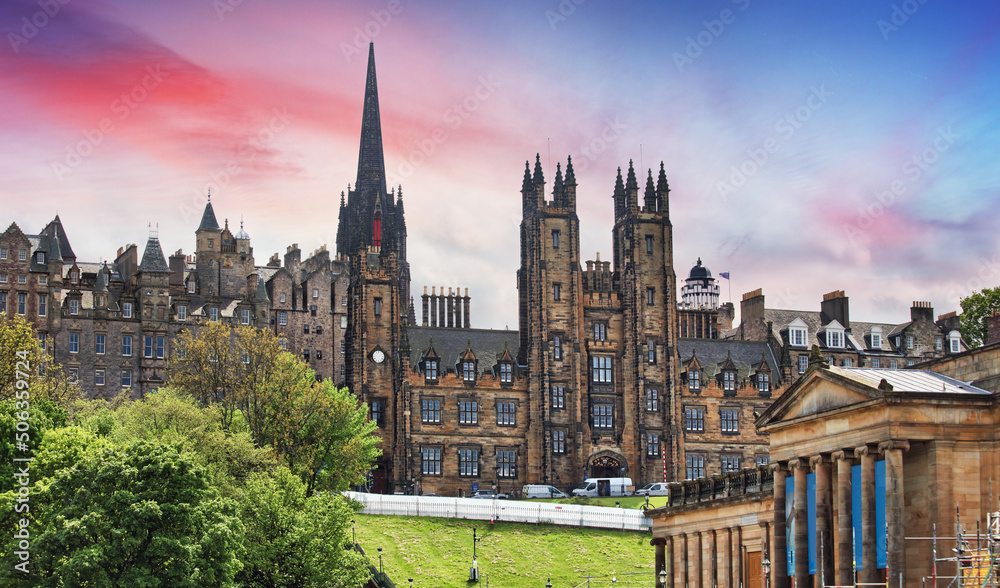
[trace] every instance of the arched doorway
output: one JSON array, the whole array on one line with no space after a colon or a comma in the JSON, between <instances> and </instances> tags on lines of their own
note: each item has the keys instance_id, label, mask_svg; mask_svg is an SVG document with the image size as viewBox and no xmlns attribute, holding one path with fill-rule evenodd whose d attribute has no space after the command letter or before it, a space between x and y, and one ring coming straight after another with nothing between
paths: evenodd
<instances>
[{"instance_id":1,"label":"arched doorway","mask_svg":"<svg viewBox=\"0 0 1000 588\"><path fill-rule=\"evenodd\" d=\"M627 467L623 459L616 456L604 454L596 456L591 459L589 466L589 478L601 478L624 477L627 475Z\"/></svg>"}]
</instances>

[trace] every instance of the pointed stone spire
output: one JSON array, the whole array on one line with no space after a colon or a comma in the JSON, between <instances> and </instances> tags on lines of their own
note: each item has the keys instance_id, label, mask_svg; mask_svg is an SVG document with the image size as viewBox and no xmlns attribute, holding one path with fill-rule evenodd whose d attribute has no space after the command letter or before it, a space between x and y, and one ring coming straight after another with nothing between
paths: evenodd
<instances>
[{"instance_id":1,"label":"pointed stone spire","mask_svg":"<svg viewBox=\"0 0 1000 588\"><path fill-rule=\"evenodd\" d=\"M208 201L204 210L200 225L199 225L198 230L219 230L219 226L210 199L211 196L209 191L208 197Z\"/></svg>"},{"instance_id":2,"label":"pointed stone spire","mask_svg":"<svg viewBox=\"0 0 1000 588\"><path fill-rule=\"evenodd\" d=\"M379 198L386 194L386 186L382 139L373 42L370 42L362 121L357 180L355 191L364 196L369 195Z\"/></svg>"},{"instance_id":3,"label":"pointed stone spire","mask_svg":"<svg viewBox=\"0 0 1000 588\"><path fill-rule=\"evenodd\" d=\"M402 188L399 184L396 191L396 214L398 219L399 227L401 230L405 231L406 226L404 212L402 193Z\"/></svg>"},{"instance_id":4,"label":"pointed stone spire","mask_svg":"<svg viewBox=\"0 0 1000 588\"><path fill-rule=\"evenodd\" d=\"M534 184L544 184L544 177L541 164L540 163L540 154L536 154L536 160L532 179Z\"/></svg>"},{"instance_id":5,"label":"pointed stone spire","mask_svg":"<svg viewBox=\"0 0 1000 588\"><path fill-rule=\"evenodd\" d=\"M151 233L148 239L139 268L139 271L151 273L171 273L167 264L157 236Z\"/></svg>"},{"instance_id":6,"label":"pointed stone spire","mask_svg":"<svg viewBox=\"0 0 1000 588\"><path fill-rule=\"evenodd\" d=\"M532 191L532 181L530 168L530 164L527 159L525 165L525 170L522 185L522 193L528 193Z\"/></svg>"},{"instance_id":7,"label":"pointed stone spire","mask_svg":"<svg viewBox=\"0 0 1000 588\"><path fill-rule=\"evenodd\" d=\"M626 194L625 211L630 213L638 208L638 184L632 160L630 160L626 180L626 184L625 188Z\"/></svg>"},{"instance_id":8,"label":"pointed stone spire","mask_svg":"<svg viewBox=\"0 0 1000 588\"><path fill-rule=\"evenodd\" d=\"M668 214L669 208L669 194L670 190L666 176L663 162L661 161L660 169L656 187L657 210Z\"/></svg>"},{"instance_id":9,"label":"pointed stone spire","mask_svg":"<svg viewBox=\"0 0 1000 588\"><path fill-rule=\"evenodd\" d=\"M576 181L571 156L569 156L568 159L565 177L565 181L564 182L566 186L576 186Z\"/></svg>"},{"instance_id":10,"label":"pointed stone spire","mask_svg":"<svg viewBox=\"0 0 1000 588\"><path fill-rule=\"evenodd\" d=\"M618 218L623 214L625 207L625 189L623 181L621 168L619 165L613 195L615 211L615 217Z\"/></svg>"},{"instance_id":11,"label":"pointed stone spire","mask_svg":"<svg viewBox=\"0 0 1000 588\"><path fill-rule=\"evenodd\" d=\"M648 212L656 212L656 194L651 169L649 169L644 194L644 209Z\"/></svg>"},{"instance_id":12,"label":"pointed stone spire","mask_svg":"<svg viewBox=\"0 0 1000 588\"><path fill-rule=\"evenodd\" d=\"M553 188L553 195L556 202L561 204L562 197L563 191L563 178L561 168L561 163L557 162L557 170L554 181Z\"/></svg>"},{"instance_id":13,"label":"pointed stone spire","mask_svg":"<svg viewBox=\"0 0 1000 588\"><path fill-rule=\"evenodd\" d=\"M630 158L629 165L627 174L626 187L626 191L638 190L638 186L636 177L633 165L633 162Z\"/></svg>"}]
</instances>

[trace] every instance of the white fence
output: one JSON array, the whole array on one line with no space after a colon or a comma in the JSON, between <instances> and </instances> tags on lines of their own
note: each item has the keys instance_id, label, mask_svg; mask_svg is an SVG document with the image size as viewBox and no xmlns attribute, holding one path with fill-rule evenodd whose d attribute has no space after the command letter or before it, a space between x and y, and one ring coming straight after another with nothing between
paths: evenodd
<instances>
[{"instance_id":1,"label":"white fence","mask_svg":"<svg viewBox=\"0 0 1000 588\"><path fill-rule=\"evenodd\" d=\"M562 503L483 499L388 495L351 492L345 492L347 496L365 505L361 512L365 514L420 516L513 522L535 524L550 524L631 531L648 532L652 530L652 521L640 510L567 504Z\"/></svg>"}]
</instances>

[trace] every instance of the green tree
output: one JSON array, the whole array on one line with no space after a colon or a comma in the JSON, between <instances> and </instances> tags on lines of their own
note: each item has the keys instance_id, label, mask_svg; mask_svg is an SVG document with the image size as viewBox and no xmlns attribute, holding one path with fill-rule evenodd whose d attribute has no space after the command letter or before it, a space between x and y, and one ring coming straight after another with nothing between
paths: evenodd
<instances>
[{"instance_id":1,"label":"green tree","mask_svg":"<svg viewBox=\"0 0 1000 588\"><path fill-rule=\"evenodd\" d=\"M993 288L986 288L961 299L960 304L962 311L960 317L960 331L963 338L970 347L980 347L988 340L987 324L990 317L995 313L1000 312L1000 286Z\"/></svg>"},{"instance_id":2,"label":"green tree","mask_svg":"<svg viewBox=\"0 0 1000 588\"><path fill-rule=\"evenodd\" d=\"M46 398L67 405L80 397L79 387L69 383L63 372L41 347L36 333L32 325L20 316L0 313L0 400L15 399L26 400ZM20 381L27 382L27 388L17 383Z\"/></svg>"},{"instance_id":3,"label":"green tree","mask_svg":"<svg viewBox=\"0 0 1000 588\"><path fill-rule=\"evenodd\" d=\"M322 492L308 497L305 485L298 477L282 466L273 477L255 477L248 485L246 498L241 504L241 513L246 525L244 567L236 579L244 586L255 588L352 588L363 585L368 573L359 552L344 549L350 542L350 520L353 511L344 496Z\"/></svg>"},{"instance_id":4,"label":"green tree","mask_svg":"<svg viewBox=\"0 0 1000 588\"><path fill-rule=\"evenodd\" d=\"M180 587L231 586L241 563L243 530L233 501L219 498L206 482L204 472L189 456L162 444L139 442L123 447L88 452L73 468L59 470L50 483L37 490L31 503L31 558L28 578L8 565L0 567L0 583L7 586ZM6 552L11 553L11 534L5 534Z\"/></svg>"},{"instance_id":5,"label":"green tree","mask_svg":"<svg viewBox=\"0 0 1000 588\"><path fill-rule=\"evenodd\" d=\"M67 422L67 413L62 406L48 399L42 399L34 402L13 400L0 401L0 478L6 482L14 479L15 465L14 458L31 458L42 442L46 432L65 426ZM9 485L4 483L0 491L9 490ZM26 422L27 427L19 423Z\"/></svg>"}]
</instances>

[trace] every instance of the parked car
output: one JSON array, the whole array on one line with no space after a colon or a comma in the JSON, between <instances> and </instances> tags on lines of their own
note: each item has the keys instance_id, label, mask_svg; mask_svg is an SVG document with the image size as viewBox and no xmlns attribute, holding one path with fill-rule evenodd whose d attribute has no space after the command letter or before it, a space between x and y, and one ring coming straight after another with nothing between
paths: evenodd
<instances>
[{"instance_id":1,"label":"parked car","mask_svg":"<svg viewBox=\"0 0 1000 588\"><path fill-rule=\"evenodd\" d=\"M523 486L521 496L528 499L535 498L568 498L569 495L550 485L544 485L531 484Z\"/></svg>"},{"instance_id":2,"label":"parked car","mask_svg":"<svg viewBox=\"0 0 1000 588\"><path fill-rule=\"evenodd\" d=\"M479 499L506 499L509 497L505 494L501 493L499 494L491 490L481 490L474 493L469 497Z\"/></svg>"},{"instance_id":3,"label":"parked car","mask_svg":"<svg viewBox=\"0 0 1000 588\"><path fill-rule=\"evenodd\" d=\"M668 496L668 488L666 483L649 483L636 490L635 494L641 496Z\"/></svg>"},{"instance_id":4,"label":"parked car","mask_svg":"<svg viewBox=\"0 0 1000 588\"><path fill-rule=\"evenodd\" d=\"M577 488L572 491L573 496L599 497L597 496L628 496L632 495L634 489L631 478L625 477L620 477L616 478L588 478Z\"/></svg>"}]
</instances>

